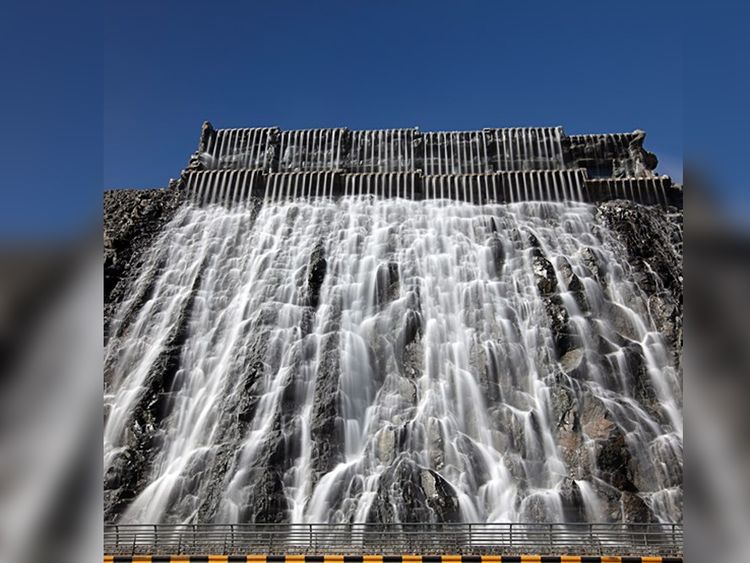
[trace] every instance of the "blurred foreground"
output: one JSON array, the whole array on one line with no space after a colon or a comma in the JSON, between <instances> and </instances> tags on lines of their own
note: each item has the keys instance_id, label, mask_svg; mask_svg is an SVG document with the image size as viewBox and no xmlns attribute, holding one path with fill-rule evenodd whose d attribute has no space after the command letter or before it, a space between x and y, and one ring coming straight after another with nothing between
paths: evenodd
<instances>
[{"instance_id":1,"label":"blurred foreground","mask_svg":"<svg viewBox=\"0 0 750 563\"><path fill-rule=\"evenodd\" d=\"M2 371L0 399L0 563L84 562L100 560L102 527L101 522L101 305L102 299L101 246L97 237L89 236L88 240L57 244L0 248L0 364Z\"/></svg>"},{"instance_id":2,"label":"blurred foreground","mask_svg":"<svg viewBox=\"0 0 750 563\"><path fill-rule=\"evenodd\" d=\"M732 224L712 203L710 183L696 171L685 170L690 197L685 199L686 249L683 270L686 280L684 383L686 391L686 460L686 535L685 552L694 562L747 561L750 553L750 483L747 478L750 473L750 419L746 402L750 394L750 239L750 221Z\"/></svg>"}]
</instances>

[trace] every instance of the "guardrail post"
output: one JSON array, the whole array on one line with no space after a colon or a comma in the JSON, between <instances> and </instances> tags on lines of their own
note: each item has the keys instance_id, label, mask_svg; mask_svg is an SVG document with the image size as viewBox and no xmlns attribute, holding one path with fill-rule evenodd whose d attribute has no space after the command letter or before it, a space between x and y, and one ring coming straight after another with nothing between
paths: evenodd
<instances>
[{"instance_id":1,"label":"guardrail post","mask_svg":"<svg viewBox=\"0 0 750 563\"><path fill-rule=\"evenodd\" d=\"M548 538L549 542L548 547L548 552L551 553L553 552L553 525L552 523L548 523Z\"/></svg>"},{"instance_id":2,"label":"guardrail post","mask_svg":"<svg viewBox=\"0 0 750 563\"><path fill-rule=\"evenodd\" d=\"M309 540L308 551L312 552L314 548L313 535L313 530L312 523L310 523L309 525L308 523L309 531Z\"/></svg>"},{"instance_id":3,"label":"guardrail post","mask_svg":"<svg viewBox=\"0 0 750 563\"><path fill-rule=\"evenodd\" d=\"M671 527L672 537L672 549L676 554L678 551L678 547L676 539L676 524L672 523Z\"/></svg>"},{"instance_id":4,"label":"guardrail post","mask_svg":"<svg viewBox=\"0 0 750 563\"><path fill-rule=\"evenodd\" d=\"M155 525L153 526L154 532L154 544L157 551L159 546L158 543L158 530L157 525Z\"/></svg>"},{"instance_id":5,"label":"guardrail post","mask_svg":"<svg viewBox=\"0 0 750 563\"><path fill-rule=\"evenodd\" d=\"M510 547L512 550L513 544L513 523L510 523L509 528L509 541Z\"/></svg>"},{"instance_id":6,"label":"guardrail post","mask_svg":"<svg viewBox=\"0 0 750 563\"><path fill-rule=\"evenodd\" d=\"M471 549L472 544L473 546L472 535L472 525L470 522L468 525L468 540L469 552Z\"/></svg>"},{"instance_id":7,"label":"guardrail post","mask_svg":"<svg viewBox=\"0 0 750 563\"><path fill-rule=\"evenodd\" d=\"M588 528L589 526L589 540L591 547L591 548L594 553L597 553L601 550L597 549L595 551L595 545L593 533L593 524L589 522Z\"/></svg>"}]
</instances>

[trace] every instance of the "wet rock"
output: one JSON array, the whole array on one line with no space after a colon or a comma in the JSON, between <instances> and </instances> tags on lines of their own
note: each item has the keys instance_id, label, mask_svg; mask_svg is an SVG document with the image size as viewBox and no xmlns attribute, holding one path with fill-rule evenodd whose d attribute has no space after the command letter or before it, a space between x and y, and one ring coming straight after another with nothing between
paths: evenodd
<instances>
[{"instance_id":1,"label":"wet rock","mask_svg":"<svg viewBox=\"0 0 750 563\"><path fill-rule=\"evenodd\" d=\"M557 281L554 267L547 258L543 256L539 250L535 250L532 255L532 265L535 281L540 294L543 296L549 296L553 294L557 291Z\"/></svg>"},{"instance_id":2,"label":"wet rock","mask_svg":"<svg viewBox=\"0 0 750 563\"><path fill-rule=\"evenodd\" d=\"M600 503L605 520L609 522L642 523L655 522L656 519L653 513L637 493L630 491L621 491L598 479L594 479L591 483Z\"/></svg>"},{"instance_id":3,"label":"wet rock","mask_svg":"<svg viewBox=\"0 0 750 563\"><path fill-rule=\"evenodd\" d=\"M339 352L336 346L339 337L330 339L322 355L315 384L312 417L310 430L313 443L311 462L315 483L322 474L331 470L335 465L343 460L343 433L342 422L338 415L339 391L338 387L339 379Z\"/></svg>"},{"instance_id":4,"label":"wet rock","mask_svg":"<svg viewBox=\"0 0 750 563\"><path fill-rule=\"evenodd\" d=\"M122 451L116 455L112 463L105 473L103 486L104 494L104 522L114 522L118 520L124 510L143 489L146 485L147 476L153 459L156 454L154 447L154 441L156 430L152 422L152 413L147 404L138 406L134 411L131 423L127 430Z\"/></svg>"},{"instance_id":5,"label":"wet rock","mask_svg":"<svg viewBox=\"0 0 750 563\"><path fill-rule=\"evenodd\" d=\"M601 286L606 286L606 269L603 267L601 259L595 250L589 247L584 247L580 252L583 263L589 271L592 277L598 281Z\"/></svg>"},{"instance_id":6,"label":"wet rock","mask_svg":"<svg viewBox=\"0 0 750 563\"><path fill-rule=\"evenodd\" d=\"M442 522L454 522L460 519L458 499L454 489L437 472L430 469L425 469L420 472L420 482L425 495L427 504L436 516L436 520Z\"/></svg>"},{"instance_id":7,"label":"wet rock","mask_svg":"<svg viewBox=\"0 0 750 563\"><path fill-rule=\"evenodd\" d=\"M581 408L575 393L567 387L559 384L550 391L550 403L552 410L551 416L556 430L557 443L562 460L568 469L569 475L575 479L585 479L591 474L591 465L589 453L586 447L581 426L580 414Z\"/></svg>"},{"instance_id":8,"label":"wet rock","mask_svg":"<svg viewBox=\"0 0 750 563\"><path fill-rule=\"evenodd\" d=\"M408 309L404 317L403 340L402 340L404 348L413 343L417 338L421 336L421 316L418 311L412 309Z\"/></svg>"},{"instance_id":9,"label":"wet rock","mask_svg":"<svg viewBox=\"0 0 750 563\"><path fill-rule=\"evenodd\" d=\"M105 521L113 521L120 512L135 496L135 491L128 485L137 481L139 467L144 461L143 457L135 448L126 448L117 454L104 475L104 503Z\"/></svg>"},{"instance_id":10,"label":"wet rock","mask_svg":"<svg viewBox=\"0 0 750 563\"><path fill-rule=\"evenodd\" d=\"M586 509L580 489L576 481L567 476L558 487L560 501L562 505L563 516L564 522L586 522L587 518Z\"/></svg>"},{"instance_id":11,"label":"wet rock","mask_svg":"<svg viewBox=\"0 0 750 563\"><path fill-rule=\"evenodd\" d=\"M555 500L551 497L556 493L533 493L525 498L521 503L520 511L521 513L521 522L538 523L557 522L559 519L555 505Z\"/></svg>"},{"instance_id":12,"label":"wet rock","mask_svg":"<svg viewBox=\"0 0 750 563\"><path fill-rule=\"evenodd\" d=\"M552 334L556 351L559 358L565 357L565 355L573 350L580 348L581 341L576 329L560 296L556 294L547 297L544 301L546 313L549 320L549 328Z\"/></svg>"},{"instance_id":13,"label":"wet rock","mask_svg":"<svg viewBox=\"0 0 750 563\"><path fill-rule=\"evenodd\" d=\"M315 245L311 255L307 271L306 282L307 303L314 309L318 308L321 288L327 271L327 263L325 257L325 250L322 241Z\"/></svg>"},{"instance_id":14,"label":"wet rock","mask_svg":"<svg viewBox=\"0 0 750 563\"><path fill-rule=\"evenodd\" d=\"M681 448L673 448L671 442L666 440L663 440L652 443L649 449L649 454L654 458L660 460L660 463L656 465L655 469L657 474L657 482L664 487L681 487L683 482L683 456ZM648 490L645 486L640 490Z\"/></svg>"},{"instance_id":15,"label":"wet rock","mask_svg":"<svg viewBox=\"0 0 750 563\"><path fill-rule=\"evenodd\" d=\"M405 377L413 380L421 377L423 368L423 360L424 352L421 337L416 339L404 348L402 358L402 371Z\"/></svg>"},{"instance_id":16,"label":"wet rock","mask_svg":"<svg viewBox=\"0 0 750 563\"><path fill-rule=\"evenodd\" d=\"M564 257L557 257L557 268L566 287L573 281L576 277L570 264L568 260Z\"/></svg>"},{"instance_id":17,"label":"wet rock","mask_svg":"<svg viewBox=\"0 0 750 563\"><path fill-rule=\"evenodd\" d=\"M399 266L397 262L389 262L387 265L387 279L386 302L390 302L398 298L400 290L400 281Z\"/></svg>"},{"instance_id":18,"label":"wet rock","mask_svg":"<svg viewBox=\"0 0 750 563\"><path fill-rule=\"evenodd\" d=\"M622 336L627 339L632 340L637 342L641 340L634 319L631 317L632 313L619 304L607 302L604 307L604 313L606 317L610 322L615 330Z\"/></svg>"},{"instance_id":19,"label":"wet rock","mask_svg":"<svg viewBox=\"0 0 750 563\"><path fill-rule=\"evenodd\" d=\"M596 442L596 461L599 477L619 491L637 492L633 481L633 476L630 470L631 455L626 443L624 434L616 426L610 433L609 438Z\"/></svg>"},{"instance_id":20,"label":"wet rock","mask_svg":"<svg viewBox=\"0 0 750 563\"><path fill-rule=\"evenodd\" d=\"M580 426L578 418L578 403L575 394L568 388L559 383L558 385L552 388L550 392L550 404L552 408L552 415L553 421L558 428L564 428L571 431L577 431Z\"/></svg>"},{"instance_id":21,"label":"wet rock","mask_svg":"<svg viewBox=\"0 0 750 563\"><path fill-rule=\"evenodd\" d=\"M572 267L566 258L558 258L558 271L561 273L565 286L570 293L581 312L586 313L590 308L587 299L584 286L579 277L574 273Z\"/></svg>"},{"instance_id":22,"label":"wet rock","mask_svg":"<svg viewBox=\"0 0 750 563\"><path fill-rule=\"evenodd\" d=\"M240 521L245 522L270 523L279 523L287 521L287 515L289 508L286 498L283 492L283 476L279 471L262 468L251 472L249 481L252 485L250 499L240 508Z\"/></svg>"},{"instance_id":23,"label":"wet rock","mask_svg":"<svg viewBox=\"0 0 750 563\"><path fill-rule=\"evenodd\" d=\"M490 253L495 275L499 278L502 274L505 262L505 251L502 239L497 233L493 233L487 243Z\"/></svg>"},{"instance_id":24,"label":"wet rock","mask_svg":"<svg viewBox=\"0 0 750 563\"><path fill-rule=\"evenodd\" d=\"M676 366L681 365L683 332L682 325L683 276L682 271L682 210L672 209L669 215L659 208L643 206L630 202L619 200L598 204L596 217L598 221L615 233L624 246L632 272L632 277L647 296L650 312L658 330L664 337L671 351Z\"/></svg>"},{"instance_id":25,"label":"wet rock","mask_svg":"<svg viewBox=\"0 0 750 563\"><path fill-rule=\"evenodd\" d=\"M559 360L562 370L567 374L571 374L580 368L585 357L583 348L576 348L566 352Z\"/></svg>"},{"instance_id":26,"label":"wet rock","mask_svg":"<svg viewBox=\"0 0 750 563\"><path fill-rule=\"evenodd\" d=\"M589 438L595 440L606 440L616 430L616 425L612 420L609 412L602 401L590 393L585 393L583 399L579 415L581 427L584 434Z\"/></svg>"},{"instance_id":27,"label":"wet rock","mask_svg":"<svg viewBox=\"0 0 750 563\"><path fill-rule=\"evenodd\" d=\"M104 290L104 314L105 342L108 337L108 326L116 308L126 295L131 282L139 272L142 265L145 252L166 223L170 220L183 202L183 193L177 189L149 189L145 190L125 189L105 191L103 203Z\"/></svg>"},{"instance_id":28,"label":"wet rock","mask_svg":"<svg viewBox=\"0 0 750 563\"><path fill-rule=\"evenodd\" d=\"M526 456L526 446L527 440L525 424L521 416L508 405L500 405L492 409L489 413L493 420L493 424L498 431L502 432L508 441L511 451L517 451L522 456Z\"/></svg>"},{"instance_id":29,"label":"wet rock","mask_svg":"<svg viewBox=\"0 0 750 563\"><path fill-rule=\"evenodd\" d=\"M237 472L238 454L242 450L258 404L262 397L262 383L267 367L267 348L270 331L270 326L268 331L259 332L244 356L237 358L234 369L243 383L240 392L229 395L229 400L223 404L215 442L219 445L203 476L202 492L196 495L202 500L199 512L199 520L205 522L215 521L219 513L225 486L214 485L224 483L228 472ZM285 520L288 508L283 485L283 476L300 453L298 440L287 439L293 435L287 409L283 408L277 414L254 459L252 467L245 467L246 473L242 486L246 492L244 502L237 508L245 521L260 522L280 522ZM290 383L284 390L285 396L295 380L292 375ZM291 400L283 398L281 403Z\"/></svg>"},{"instance_id":30,"label":"wet rock","mask_svg":"<svg viewBox=\"0 0 750 563\"><path fill-rule=\"evenodd\" d=\"M104 511L105 521L116 521L124 508L144 489L154 460L160 449L158 441L161 429L169 418L172 404L171 399L171 391L175 380L180 370L180 356L187 337L190 314L196 293L192 292L191 297L184 305L178 316L178 322L172 328L160 353L151 365L148 373L144 379L143 392L131 413L123 440L124 455L117 458L115 464L108 468L105 478ZM104 364L104 382L106 390L111 381L113 368L112 360Z\"/></svg>"},{"instance_id":31,"label":"wet rock","mask_svg":"<svg viewBox=\"0 0 750 563\"><path fill-rule=\"evenodd\" d=\"M647 366L647 361L643 354L643 350L640 344L631 342L622 348L626 367L624 372L628 385L627 391L638 401L639 405L643 408L656 420L662 422L667 422L667 417L663 412Z\"/></svg>"},{"instance_id":32,"label":"wet rock","mask_svg":"<svg viewBox=\"0 0 750 563\"><path fill-rule=\"evenodd\" d=\"M416 405L417 399L417 390L415 382L413 380L397 376L393 376L396 383L395 387L395 391L405 405Z\"/></svg>"},{"instance_id":33,"label":"wet rock","mask_svg":"<svg viewBox=\"0 0 750 563\"><path fill-rule=\"evenodd\" d=\"M532 269L536 286L543 301L546 313L549 320L549 328L553 338L558 358L562 358L569 352L580 346L580 338L572 321L569 313L560 294L555 269L551 263L541 252L540 248L533 248L531 252Z\"/></svg>"},{"instance_id":34,"label":"wet rock","mask_svg":"<svg viewBox=\"0 0 750 563\"><path fill-rule=\"evenodd\" d=\"M444 458L445 436L440 421L436 418L430 417L427 422L426 430L427 438L427 447L432 465L438 471L442 469L444 465Z\"/></svg>"},{"instance_id":35,"label":"wet rock","mask_svg":"<svg viewBox=\"0 0 750 563\"><path fill-rule=\"evenodd\" d=\"M623 491L621 497L622 521L629 523L645 523L657 521L653 513L648 507L641 497L634 493L627 491Z\"/></svg>"},{"instance_id":36,"label":"wet rock","mask_svg":"<svg viewBox=\"0 0 750 563\"><path fill-rule=\"evenodd\" d=\"M396 432L392 425L381 430L378 434L376 443L377 447L377 452L376 454L381 463L389 464L396 458Z\"/></svg>"},{"instance_id":37,"label":"wet rock","mask_svg":"<svg viewBox=\"0 0 750 563\"><path fill-rule=\"evenodd\" d=\"M250 495L241 512L241 521L260 522L282 522L287 520L286 514L289 508L284 489L283 475L293 459L285 455L284 440L282 433L272 433L267 439L263 455L257 463L257 467L248 481Z\"/></svg>"},{"instance_id":38,"label":"wet rock","mask_svg":"<svg viewBox=\"0 0 750 563\"><path fill-rule=\"evenodd\" d=\"M522 492L528 489L528 485L524 459L519 455L508 452L503 457L503 464L512 477L519 491Z\"/></svg>"},{"instance_id":39,"label":"wet rock","mask_svg":"<svg viewBox=\"0 0 750 563\"><path fill-rule=\"evenodd\" d=\"M406 457L402 457L387 469L381 477L376 497L368 516L368 521L388 523L397 522L454 522L460 519L458 499L453 487L435 471L420 466Z\"/></svg>"}]
</instances>

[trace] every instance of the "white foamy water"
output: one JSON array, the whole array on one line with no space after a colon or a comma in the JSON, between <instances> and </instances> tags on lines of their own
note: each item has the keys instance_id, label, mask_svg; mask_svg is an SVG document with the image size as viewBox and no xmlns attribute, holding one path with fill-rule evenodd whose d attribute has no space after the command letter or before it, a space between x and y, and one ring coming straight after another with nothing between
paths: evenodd
<instances>
[{"instance_id":1,"label":"white foamy water","mask_svg":"<svg viewBox=\"0 0 750 563\"><path fill-rule=\"evenodd\" d=\"M133 443L134 422L158 388L151 444L138 493L121 516L127 522L252 521L345 522L426 517L416 509L411 517L387 504L405 504L403 486L411 478L425 492L428 518L483 522L593 520L618 520L609 510L611 488L598 465L597 444L616 426L630 454L631 472L644 501L660 520L681 520L681 490L671 469L682 464L681 380L649 313L648 300L634 282L622 247L611 233L595 224L593 205L537 202L482 206L452 201L347 197L262 205L256 212L250 205L196 207L190 203L180 210L156 243L117 318L106 356L112 379L105 402L110 410L105 430L105 471L115 466ZM170 381L160 382L164 355L172 349L175 360ZM559 311L567 314L565 355L560 356ZM439 508L445 494L456 500L456 510ZM571 503L581 516L571 516Z\"/></svg>"}]
</instances>

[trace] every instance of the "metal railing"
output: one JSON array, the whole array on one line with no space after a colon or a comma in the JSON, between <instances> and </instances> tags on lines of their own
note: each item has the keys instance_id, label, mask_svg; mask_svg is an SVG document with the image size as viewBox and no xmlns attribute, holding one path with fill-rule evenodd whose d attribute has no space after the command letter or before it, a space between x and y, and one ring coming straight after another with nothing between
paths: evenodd
<instances>
[{"instance_id":1,"label":"metal railing","mask_svg":"<svg viewBox=\"0 0 750 563\"><path fill-rule=\"evenodd\" d=\"M489 554L506 555L527 553L545 555L565 554L586 555L682 555L683 524L525 523L459 523L421 524L204 524L104 525L104 549L106 554L115 555L149 554L156 555L256 554L277 555L304 554L334 554L349 555L372 554Z\"/></svg>"}]
</instances>

